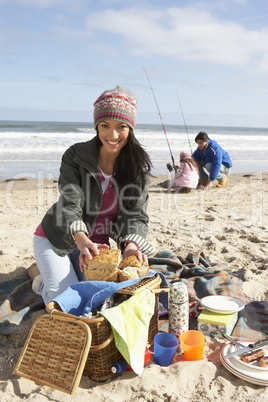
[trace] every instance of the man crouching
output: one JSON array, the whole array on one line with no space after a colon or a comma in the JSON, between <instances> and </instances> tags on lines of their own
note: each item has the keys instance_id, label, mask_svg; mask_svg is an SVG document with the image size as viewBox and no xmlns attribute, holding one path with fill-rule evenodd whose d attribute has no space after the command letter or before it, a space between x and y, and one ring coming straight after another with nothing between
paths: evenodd
<instances>
[{"instance_id":1,"label":"man crouching","mask_svg":"<svg viewBox=\"0 0 268 402\"><path fill-rule=\"evenodd\" d=\"M200 175L200 185L204 186L204 189L207 190L211 187L213 182L216 180L218 180L217 188L224 188L227 184L228 180L227 176L230 168L232 167L232 163L229 155L216 141L212 140L208 137L207 133L203 132L199 132L195 139L196 144L197 143L198 147L192 156L196 162L198 166Z\"/></svg>"}]
</instances>

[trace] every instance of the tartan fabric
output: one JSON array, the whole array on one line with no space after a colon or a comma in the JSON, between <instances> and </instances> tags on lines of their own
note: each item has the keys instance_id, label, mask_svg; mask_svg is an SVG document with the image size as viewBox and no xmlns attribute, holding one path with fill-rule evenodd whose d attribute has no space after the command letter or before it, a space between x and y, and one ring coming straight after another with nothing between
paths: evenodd
<instances>
[{"instance_id":1,"label":"tartan fabric","mask_svg":"<svg viewBox=\"0 0 268 402\"><path fill-rule=\"evenodd\" d=\"M239 312L238 321L233 331L232 336L236 339L243 339L247 340L256 341L262 339L266 336L268 336L268 301L253 301L248 303L243 310Z\"/></svg>"},{"instance_id":2,"label":"tartan fabric","mask_svg":"<svg viewBox=\"0 0 268 402\"><path fill-rule=\"evenodd\" d=\"M178 281L181 281L185 283L187 287L190 301L199 300L203 297L215 294L222 294L230 296L238 297L245 302L249 301L248 297L243 293L242 286L242 281L232 273L227 264L219 263L211 263L201 250L193 253L189 253L185 259L182 257L177 256L170 250L161 251L152 258L149 259L150 268L157 272L161 272L165 277L169 285Z\"/></svg>"},{"instance_id":3,"label":"tartan fabric","mask_svg":"<svg viewBox=\"0 0 268 402\"><path fill-rule=\"evenodd\" d=\"M161 272L165 277L169 285L178 281L185 283L187 287L190 301L199 300L203 297L210 295L225 295L239 298L245 302L245 307L238 315L238 321L233 331L232 335L235 339L256 341L263 338L268 335L268 301L251 301L249 297L243 293L243 281L237 277L235 272L232 272L225 263L215 263L209 261L202 251L197 251L193 253L189 253L185 259L183 257L177 256L170 250L161 251L152 258L149 259L150 268L157 272ZM190 319L190 328L196 329L196 319Z\"/></svg>"},{"instance_id":4,"label":"tartan fabric","mask_svg":"<svg viewBox=\"0 0 268 402\"><path fill-rule=\"evenodd\" d=\"M184 265L184 269L181 275L181 280L187 285L189 294L194 300L210 295L225 295L239 298L245 302L249 302L249 298L243 292L243 281L235 276L237 275L231 271L227 264L219 262L210 262L201 250L196 252L187 254L186 261L190 261L190 263ZM180 280L180 278L175 278L173 282Z\"/></svg>"},{"instance_id":5,"label":"tartan fabric","mask_svg":"<svg viewBox=\"0 0 268 402\"><path fill-rule=\"evenodd\" d=\"M232 335L237 339L254 340L262 339L264 334L268 335L268 301L251 301L243 292L243 284L241 280L236 277L236 273L231 271L225 263L211 263L201 250L188 254L186 258L177 255L169 250L164 250L149 259L150 268L163 274L168 284L181 280L186 284L190 298L190 300L198 300L206 295L217 294L223 294L238 297L246 302L244 310L240 311L238 321ZM25 269L25 272L10 280L0 283L0 334L27 333L35 320L41 315L46 313L44 304L41 297L32 292L32 281Z\"/></svg>"},{"instance_id":6,"label":"tartan fabric","mask_svg":"<svg viewBox=\"0 0 268 402\"><path fill-rule=\"evenodd\" d=\"M44 305L42 297L32 292L32 280L29 276L26 269L25 272L14 278L0 283L0 334L23 333L27 333L36 319L41 315L45 313Z\"/></svg>"}]
</instances>

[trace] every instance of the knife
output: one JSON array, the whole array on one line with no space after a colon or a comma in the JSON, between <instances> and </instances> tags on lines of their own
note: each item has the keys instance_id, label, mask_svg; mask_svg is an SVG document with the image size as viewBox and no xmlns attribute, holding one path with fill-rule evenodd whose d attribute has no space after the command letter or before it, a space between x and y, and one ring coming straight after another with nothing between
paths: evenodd
<instances>
[{"instance_id":1,"label":"knife","mask_svg":"<svg viewBox=\"0 0 268 402\"><path fill-rule=\"evenodd\" d=\"M234 356L238 356L247 352L252 351L253 351L262 347L268 344L268 337L266 337L266 338L255 343L254 344L252 343L247 346L237 350L233 352L226 355L225 358L229 358Z\"/></svg>"},{"instance_id":2,"label":"knife","mask_svg":"<svg viewBox=\"0 0 268 402\"><path fill-rule=\"evenodd\" d=\"M216 327L216 328L218 331L222 336L223 337L232 343L238 346L238 348L243 348L244 346L244 345L236 341L226 334L217 326Z\"/></svg>"}]
</instances>

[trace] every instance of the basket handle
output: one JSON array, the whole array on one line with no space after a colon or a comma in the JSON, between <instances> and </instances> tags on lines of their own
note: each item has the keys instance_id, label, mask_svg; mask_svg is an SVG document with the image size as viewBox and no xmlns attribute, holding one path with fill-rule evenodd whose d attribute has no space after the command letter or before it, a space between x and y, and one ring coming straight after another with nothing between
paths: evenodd
<instances>
[{"instance_id":1,"label":"basket handle","mask_svg":"<svg viewBox=\"0 0 268 402\"><path fill-rule=\"evenodd\" d=\"M153 290L155 294L166 293L168 293L170 289L169 287L160 287L162 288L155 289Z\"/></svg>"},{"instance_id":2,"label":"basket handle","mask_svg":"<svg viewBox=\"0 0 268 402\"><path fill-rule=\"evenodd\" d=\"M110 335L103 343L102 343L98 345L92 346L90 347L90 351L95 351L95 352L100 350L104 348L110 344L113 340L114 339L114 335L112 331Z\"/></svg>"},{"instance_id":3,"label":"basket handle","mask_svg":"<svg viewBox=\"0 0 268 402\"><path fill-rule=\"evenodd\" d=\"M71 317L74 320L81 320L84 322L89 323L96 322L96 320L105 320L105 318L104 317L100 317L96 319L94 318L87 318L78 316L63 312L63 311L54 308L50 309L52 310L48 309L47 310L51 318L53 318L52 315L55 314L55 316L59 316L59 315L66 318L68 320L70 320Z\"/></svg>"}]
</instances>

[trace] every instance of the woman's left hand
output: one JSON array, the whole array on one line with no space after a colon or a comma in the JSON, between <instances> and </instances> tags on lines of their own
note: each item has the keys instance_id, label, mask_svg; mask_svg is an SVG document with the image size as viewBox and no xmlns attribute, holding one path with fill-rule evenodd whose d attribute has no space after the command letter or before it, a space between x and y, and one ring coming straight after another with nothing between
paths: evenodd
<instances>
[{"instance_id":1,"label":"woman's left hand","mask_svg":"<svg viewBox=\"0 0 268 402\"><path fill-rule=\"evenodd\" d=\"M126 246L123 253L123 259L128 257L132 255L135 255L138 259L147 263L148 263L148 259L147 255L143 254L137 247L134 243L129 242Z\"/></svg>"}]
</instances>

